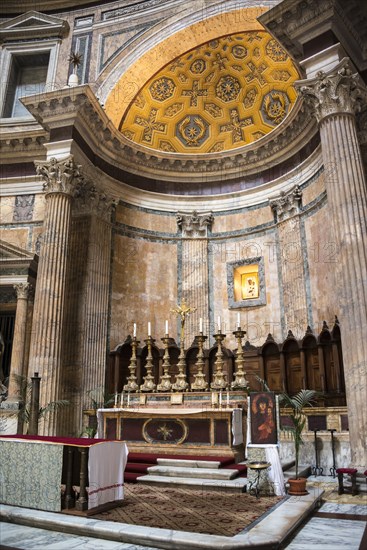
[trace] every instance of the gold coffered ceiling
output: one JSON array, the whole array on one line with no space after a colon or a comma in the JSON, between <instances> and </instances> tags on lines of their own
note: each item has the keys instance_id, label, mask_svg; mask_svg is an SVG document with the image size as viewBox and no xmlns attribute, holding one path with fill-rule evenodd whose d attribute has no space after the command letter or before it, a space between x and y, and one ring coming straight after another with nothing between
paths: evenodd
<instances>
[{"instance_id":1,"label":"gold coffered ceiling","mask_svg":"<svg viewBox=\"0 0 367 550\"><path fill-rule=\"evenodd\" d=\"M270 132L283 121L291 109L297 97L293 84L299 75L291 59L280 45L267 32L253 31L227 36L210 41L190 51L171 62L151 78L139 92L120 123L119 128L125 137L135 142L156 150L184 153L210 153L234 149L255 141Z\"/></svg>"}]
</instances>

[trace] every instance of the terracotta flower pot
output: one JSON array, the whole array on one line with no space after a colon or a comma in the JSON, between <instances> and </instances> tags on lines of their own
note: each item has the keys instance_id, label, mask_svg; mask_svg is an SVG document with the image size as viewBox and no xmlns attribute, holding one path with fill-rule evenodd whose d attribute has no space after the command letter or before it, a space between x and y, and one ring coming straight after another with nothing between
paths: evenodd
<instances>
[{"instance_id":1,"label":"terracotta flower pot","mask_svg":"<svg viewBox=\"0 0 367 550\"><path fill-rule=\"evenodd\" d=\"M291 495L295 495L299 496L308 494L308 490L307 492L306 487L307 478L291 478L287 481L289 481L289 487L288 494Z\"/></svg>"}]
</instances>

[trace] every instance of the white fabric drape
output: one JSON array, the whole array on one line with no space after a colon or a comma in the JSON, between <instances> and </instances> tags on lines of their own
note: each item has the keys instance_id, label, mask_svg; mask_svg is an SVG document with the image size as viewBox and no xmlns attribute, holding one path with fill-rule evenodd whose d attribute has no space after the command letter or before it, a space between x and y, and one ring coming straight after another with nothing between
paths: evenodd
<instances>
[{"instance_id":1,"label":"white fabric drape","mask_svg":"<svg viewBox=\"0 0 367 550\"><path fill-rule=\"evenodd\" d=\"M285 489L285 483L284 476L281 464L277 445L269 445L265 447L266 461L271 464L268 473L269 479L273 485L275 494L277 496L283 496L286 494Z\"/></svg>"},{"instance_id":2,"label":"white fabric drape","mask_svg":"<svg viewBox=\"0 0 367 550\"><path fill-rule=\"evenodd\" d=\"M89 450L88 473L89 484L88 495L88 509L110 502L123 499L124 493L123 487L124 483L124 472L126 465L128 453L128 449L125 442L113 441L107 441L105 442L96 444L91 446Z\"/></svg>"},{"instance_id":3,"label":"white fabric drape","mask_svg":"<svg viewBox=\"0 0 367 550\"><path fill-rule=\"evenodd\" d=\"M239 445L243 443L243 439L242 418L242 409L238 408L237 408L233 410L232 415L232 424L233 444L234 446Z\"/></svg>"}]
</instances>

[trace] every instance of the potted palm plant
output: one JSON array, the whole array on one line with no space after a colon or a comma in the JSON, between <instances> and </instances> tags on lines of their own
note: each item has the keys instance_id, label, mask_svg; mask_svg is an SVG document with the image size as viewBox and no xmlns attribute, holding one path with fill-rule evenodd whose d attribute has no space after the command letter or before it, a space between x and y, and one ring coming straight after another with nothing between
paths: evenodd
<instances>
[{"instance_id":1,"label":"potted palm plant","mask_svg":"<svg viewBox=\"0 0 367 550\"><path fill-rule=\"evenodd\" d=\"M306 421L304 409L313 405L318 394L318 392L314 390L302 389L297 394L292 397L285 393L281 394L279 400L282 406L291 410L289 417L291 425L282 427L284 430L290 432L294 441L295 455L295 477L289 479L290 488L287 494L294 495L298 495L307 494L306 487L306 478L299 477L299 458L300 448L303 443L302 434Z\"/></svg>"}]
</instances>

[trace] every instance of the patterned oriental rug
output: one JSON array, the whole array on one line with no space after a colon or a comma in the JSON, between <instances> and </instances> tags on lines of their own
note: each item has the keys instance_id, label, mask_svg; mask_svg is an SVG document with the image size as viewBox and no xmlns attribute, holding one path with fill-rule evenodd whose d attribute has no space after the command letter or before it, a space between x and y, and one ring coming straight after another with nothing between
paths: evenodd
<instances>
[{"instance_id":1,"label":"patterned oriental rug","mask_svg":"<svg viewBox=\"0 0 367 550\"><path fill-rule=\"evenodd\" d=\"M211 490L187 488L174 488L158 486L149 486L141 484L125 484L124 493L124 501L119 507L93 516L93 519L97 519L146 526L199 533L232 537L243 530L283 500L283 497L275 497L261 496L257 498L245 493L232 493L216 490Z\"/></svg>"}]
</instances>

